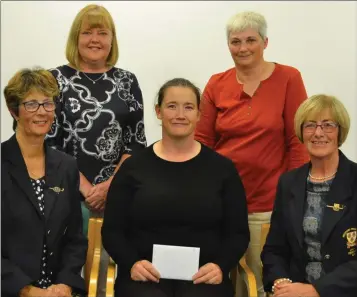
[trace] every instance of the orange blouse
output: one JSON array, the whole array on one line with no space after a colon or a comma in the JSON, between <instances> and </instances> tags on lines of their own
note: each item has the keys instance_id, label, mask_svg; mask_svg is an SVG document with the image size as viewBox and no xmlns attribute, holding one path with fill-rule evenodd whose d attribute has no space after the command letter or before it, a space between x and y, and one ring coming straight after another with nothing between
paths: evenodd
<instances>
[{"instance_id":1,"label":"orange blouse","mask_svg":"<svg viewBox=\"0 0 357 297\"><path fill-rule=\"evenodd\" d=\"M293 67L277 64L271 76L262 82L252 98L243 91L243 85L237 82L235 67L224 72L212 76L204 90L201 105L201 118L196 129L195 138L233 161L242 179L246 193L249 213L272 211L278 179L283 172L300 166L309 160L305 146L301 144L294 132L294 115L300 104L306 99L307 95L300 72Z\"/></svg>"}]
</instances>

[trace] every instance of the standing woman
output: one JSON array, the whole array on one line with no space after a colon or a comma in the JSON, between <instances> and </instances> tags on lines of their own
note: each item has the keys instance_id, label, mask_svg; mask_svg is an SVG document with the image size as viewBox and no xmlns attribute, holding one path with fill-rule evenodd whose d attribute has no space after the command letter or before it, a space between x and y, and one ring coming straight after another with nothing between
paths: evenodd
<instances>
[{"instance_id":1,"label":"standing woman","mask_svg":"<svg viewBox=\"0 0 357 297\"><path fill-rule=\"evenodd\" d=\"M146 146L146 139L144 131L143 110L143 97L136 76L131 72L115 67L118 59L118 45L114 23L110 14L104 7L96 5L88 5L79 12L74 20L68 38L66 50L66 57L69 63L51 70L59 85L60 91L56 122L48 136L48 141L57 148L76 158L80 174L80 190L85 202L91 211L91 216L102 216L105 204L107 192L113 176L123 161L138 150Z\"/></svg>"},{"instance_id":2,"label":"standing woman","mask_svg":"<svg viewBox=\"0 0 357 297\"><path fill-rule=\"evenodd\" d=\"M60 92L56 123L47 138L59 149L75 157L80 171L81 181L81 192L89 207L94 211L103 211L105 202L106 194L114 173L118 170L121 162L137 150L146 146L146 139L144 131L142 94L135 74L113 66L117 63L119 53L115 27L112 17L104 7L96 5L88 5L78 13L72 25L66 46L66 57L69 63L51 70L60 87Z\"/></svg>"},{"instance_id":3,"label":"standing woman","mask_svg":"<svg viewBox=\"0 0 357 297\"><path fill-rule=\"evenodd\" d=\"M247 254L247 261L256 276L260 297L264 294L261 278L260 241L261 225L270 221L278 179L283 172L300 166L309 160L306 150L295 135L293 121L295 112L302 101L308 97L299 71L292 67L264 60L263 53L268 44L266 19L261 15L254 12L243 12L232 17L229 21L226 28L228 47L234 62L235 67L211 77L204 91L201 109L201 118L196 130L196 139L210 147L233 161L242 179L247 196L249 224L251 239Z\"/></svg>"}]
</instances>

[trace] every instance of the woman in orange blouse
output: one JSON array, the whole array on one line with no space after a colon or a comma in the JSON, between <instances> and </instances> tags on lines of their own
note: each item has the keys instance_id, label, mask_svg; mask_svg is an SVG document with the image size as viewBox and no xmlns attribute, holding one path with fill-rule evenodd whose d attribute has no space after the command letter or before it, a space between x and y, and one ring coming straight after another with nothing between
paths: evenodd
<instances>
[{"instance_id":1,"label":"woman in orange blouse","mask_svg":"<svg viewBox=\"0 0 357 297\"><path fill-rule=\"evenodd\" d=\"M260 240L261 224L269 223L273 206L278 179L283 172L300 166L309 160L307 152L294 133L293 119L298 106L306 99L307 95L300 72L292 67L264 60L263 53L268 44L266 19L261 15L254 12L243 12L232 17L226 26L228 47L236 66L224 72L213 75L204 90L201 108L201 118L196 130L196 139L232 160L235 164L243 181L247 196L251 240L247 253L247 260L257 279L257 283L260 297L264 294L261 278L260 257Z\"/></svg>"}]
</instances>

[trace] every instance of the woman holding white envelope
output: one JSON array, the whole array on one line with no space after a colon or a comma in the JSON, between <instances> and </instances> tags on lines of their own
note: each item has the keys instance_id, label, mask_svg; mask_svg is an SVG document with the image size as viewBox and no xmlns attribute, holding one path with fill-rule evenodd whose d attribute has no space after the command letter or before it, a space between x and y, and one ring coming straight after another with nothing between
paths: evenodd
<instances>
[{"instance_id":1,"label":"woman holding white envelope","mask_svg":"<svg viewBox=\"0 0 357 297\"><path fill-rule=\"evenodd\" d=\"M194 140L194 131L200 116L199 108L200 98L200 90L186 79L176 78L165 83L159 90L157 104L155 108L158 119L162 121L162 139L147 148L142 152L126 160L114 178L108 193L102 232L103 245L118 266L118 275L115 286L115 297L233 297L234 293L233 287L228 275L230 270L235 267L247 248L249 241L249 234L245 193L240 177L232 162L200 143Z\"/></svg>"}]
</instances>

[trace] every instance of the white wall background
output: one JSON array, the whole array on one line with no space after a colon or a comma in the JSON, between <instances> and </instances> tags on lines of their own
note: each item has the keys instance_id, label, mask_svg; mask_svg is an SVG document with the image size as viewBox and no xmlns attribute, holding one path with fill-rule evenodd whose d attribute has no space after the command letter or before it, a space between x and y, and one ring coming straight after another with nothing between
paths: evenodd
<instances>
[{"instance_id":1,"label":"white wall background","mask_svg":"<svg viewBox=\"0 0 357 297\"><path fill-rule=\"evenodd\" d=\"M157 91L166 80L179 76L187 78L203 88L212 74L223 71L234 66L228 51L225 36L225 24L230 16L243 10L254 10L265 15L268 23L269 44L265 54L265 59L297 67L301 72L309 95L322 92L334 95L341 99L349 111L352 121L350 134L342 149L346 155L357 162L357 9L357 2L328 1L310 2L290 2L196 1L147 1L143 2L129 1L98 1L111 12L117 27L120 50L118 66L136 73L144 95L146 132L149 144L159 139L161 134L161 127L155 117L153 108ZM79 9L92 2L78 1L54 1L24 2L1 2L1 141L7 140L12 134L12 120L6 108L3 96L3 89L12 75L22 67L31 67L37 65L47 68L55 67L67 63L64 53L66 40L72 22Z\"/></svg>"}]
</instances>

